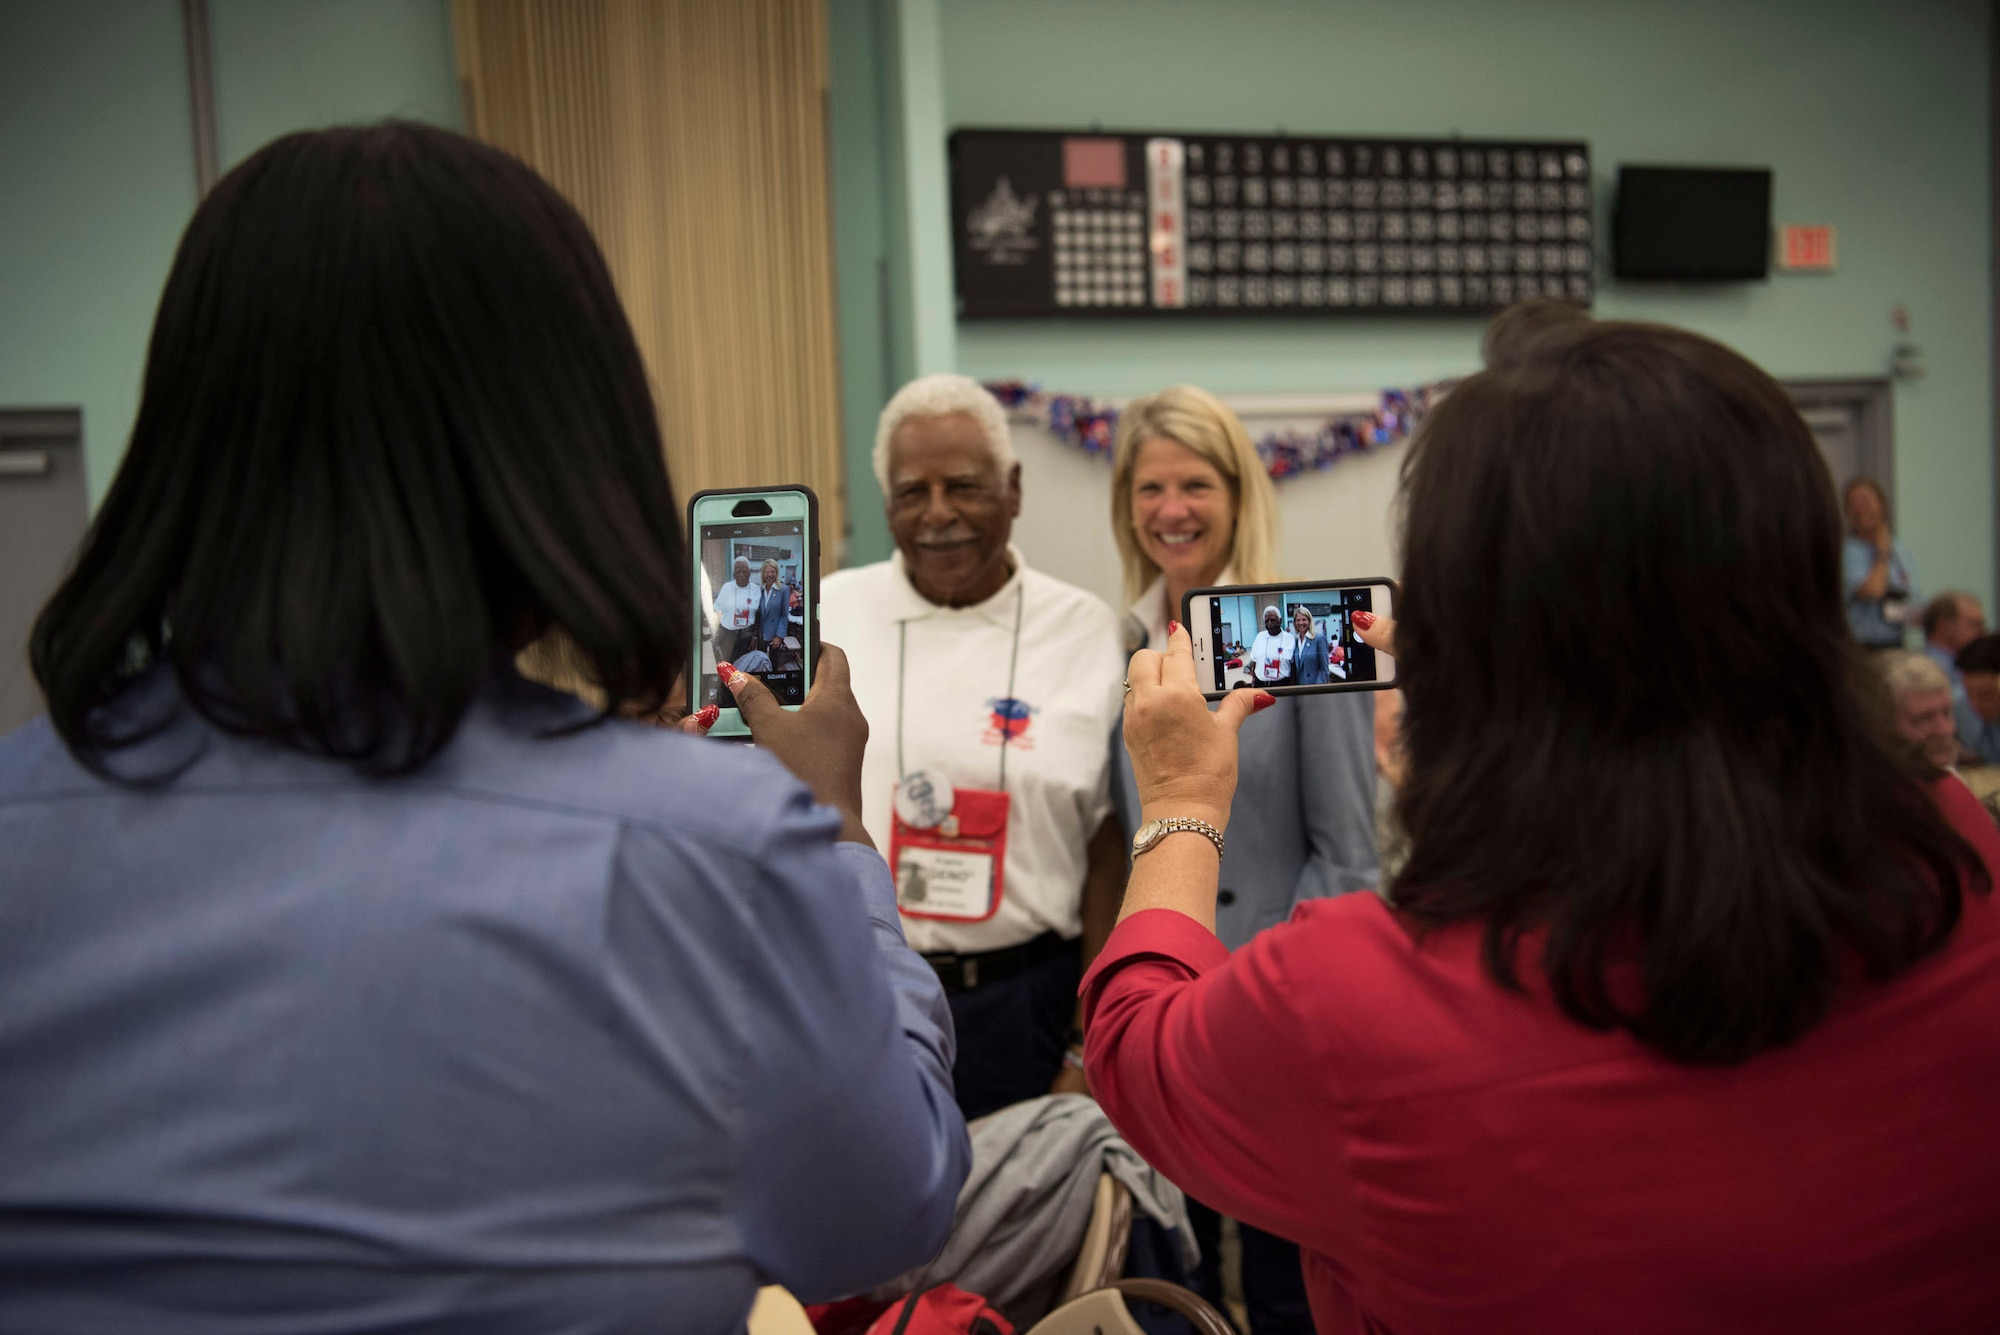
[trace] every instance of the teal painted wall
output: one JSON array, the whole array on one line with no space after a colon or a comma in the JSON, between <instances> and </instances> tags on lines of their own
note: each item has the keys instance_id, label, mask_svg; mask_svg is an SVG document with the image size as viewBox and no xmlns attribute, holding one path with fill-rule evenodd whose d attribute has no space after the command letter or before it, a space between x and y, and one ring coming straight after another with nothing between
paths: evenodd
<instances>
[{"instance_id":1,"label":"teal painted wall","mask_svg":"<svg viewBox=\"0 0 2000 1335\"><path fill-rule=\"evenodd\" d=\"M82 407L85 459L93 506L102 497L130 436L152 317L178 238L196 202L184 38L176 0L8 0L0 30L0 178L6 192L0 211L0 406ZM456 126L459 116L447 0L213 0L210 23L220 146L225 169L277 134L309 126L402 114Z\"/></svg>"},{"instance_id":2,"label":"teal painted wall","mask_svg":"<svg viewBox=\"0 0 2000 1335\"><path fill-rule=\"evenodd\" d=\"M1890 360L1890 307L1907 306L1928 377L1896 387L1897 520L1928 588L1961 584L1993 602L1994 505L1988 127L1990 9L1978 0L1686 0L1670 5L1620 0L1556 0L1500 5L1471 0L935 0L942 22L937 57L946 125L1024 125L1588 138L1606 211L1618 162L1749 164L1775 168L1775 220L1834 224L1839 229L1840 271L1709 289L1661 289L1603 282L1597 313L1681 323L1731 343L1780 376L1883 376ZM956 366L979 377L1022 377L1052 387L1123 396L1188 379L1222 392L1313 391L1402 385L1475 366L1477 321L1273 320L1177 327L1139 321L960 323ZM942 139L905 155L914 171L945 176ZM928 288L911 296L919 310L951 297Z\"/></svg>"},{"instance_id":3,"label":"teal painted wall","mask_svg":"<svg viewBox=\"0 0 2000 1335\"><path fill-rule=\"evenodd\" d=\"M136 409L146 340L162 282L196 193L180 10L174 0L37 0L7 5L0 27L0 360L0 406L80 407L92 503L101 497L122 450Z\"/></svg>"},{"instance_id":4,"label":"teal painted wall","mask_svg":"<svg viewBox=\"0 0 2000 1335\"><path fill-rule=\"evenodd\" d=\"M456 78L449 0L209 0L220 154L224 171L275 137L300 129L397 117L462 129L462 110Z\"/></svg>"}]
</instances>

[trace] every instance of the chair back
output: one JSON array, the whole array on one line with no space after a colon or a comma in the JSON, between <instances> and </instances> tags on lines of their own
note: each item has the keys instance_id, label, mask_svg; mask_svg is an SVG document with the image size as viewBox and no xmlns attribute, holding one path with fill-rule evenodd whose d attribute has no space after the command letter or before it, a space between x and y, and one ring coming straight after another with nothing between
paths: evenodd
<instances>
[{"instance_id":1,"label":"chair back","mask_svg":"<svg viewBox=\"0 0 2000 1335\"><path fill-rule=\"evenodd\" d=\"M1123 1279L1113 1286L1095 1290L1060 1306L1028 1330L1024 1335L1146 1335L1131 1314L1127 1300L1152 1302L1165 1307L1186 1319L1196 1335L1235 1335L1232 1325L1211 1305L1192 1291L1164 1281L1145 1279Z\"/></svg>"},{"instance_id":2,"label":"chair back","mask_svg":"<svg viewBox=\"0 0 2000 1335\"><path fill-rule=\"evenodd\" d=\"M747 1321L747 1335L814 1335L814 1328L804 1308L790 1292L780 1286L766 1286L758 1291Z\"/></svg>"},{"instance_id":3,"label":"chair back","mask_svg":"<svg viewBox=\"0 0 2000 1335\"><path fill-rule=\"evenodd\" d=\"M1106 1287L1122 1274L1130 1239L1132 1216L1132 1202L1129 1190L1109 1172L1100 1175L1095 1188L1092 1211L1076 1257L1064 1282L1058 1290L1055 1306L1059 1307L1093 1290Z\"/></svg>"}]
</instances>

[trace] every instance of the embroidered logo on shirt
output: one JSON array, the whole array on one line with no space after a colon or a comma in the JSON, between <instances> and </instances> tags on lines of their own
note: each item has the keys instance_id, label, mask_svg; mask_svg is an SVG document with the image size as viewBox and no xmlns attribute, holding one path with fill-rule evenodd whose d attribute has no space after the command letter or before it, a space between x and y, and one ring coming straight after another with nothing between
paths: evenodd
<instances>
[{"instance_id":1,"label":"embroidered logo on shirt","mask_svg":"<svg viewBox=\"0 0 2000 1335\"><path fill-rule=\"evenodd\" d=\"M1033 742L1026 736L1036 709L1024 701L1013 697L988 700L989 717L982 741L989 745L998 746L1004 741L1012 748L1032 748Z\"/></svg>"}]
</instances>

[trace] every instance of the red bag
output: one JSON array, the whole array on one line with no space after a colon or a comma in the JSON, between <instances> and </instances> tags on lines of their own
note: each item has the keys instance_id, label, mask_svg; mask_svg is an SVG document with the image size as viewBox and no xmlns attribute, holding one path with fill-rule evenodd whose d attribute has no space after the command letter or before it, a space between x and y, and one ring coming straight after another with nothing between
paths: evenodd
<instances>
[{"instance_id":1,"label":"red bag","mask_svg":"<svg viewBox=\"0 0 2000 1335\"><path fill-rule=\"evenodd\" d=\"M982 1297L945 1284L907 1297L893 1304L868 1328L867 1335L1014 1335L1014 1326Z\"/></svg>"}]
</instances>

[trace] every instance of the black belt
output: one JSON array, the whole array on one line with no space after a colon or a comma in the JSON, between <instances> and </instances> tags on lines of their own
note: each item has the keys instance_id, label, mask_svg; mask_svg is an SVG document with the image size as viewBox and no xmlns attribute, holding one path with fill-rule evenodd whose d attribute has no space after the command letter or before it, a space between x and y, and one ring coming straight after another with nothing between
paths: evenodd
<instances>
[{"instance_id":1,"label":"black belt","mask_svg":"<svg viewBox=\"0 0 2000 1335\"><path fill-rule=\"evenodd\" d=\"M947 993L967 991L1016 976L1032 966L1061 955L1064 951L1080 949L1077 942L1062 938L1052 930L1017 946L970 954L949 952L927 953L922 956L935 972Z\"/></svg>"}]
</instances>

